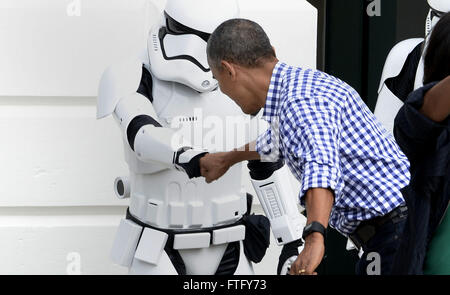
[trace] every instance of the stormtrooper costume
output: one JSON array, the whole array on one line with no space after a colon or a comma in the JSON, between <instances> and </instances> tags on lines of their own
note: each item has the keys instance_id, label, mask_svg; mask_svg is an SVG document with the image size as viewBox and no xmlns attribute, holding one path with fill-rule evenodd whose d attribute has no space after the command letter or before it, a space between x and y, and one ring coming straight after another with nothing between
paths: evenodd
<instances>
[{"instance_id":1,"label":"stormtrooper costume","mask_svg":"<svg viewBox=\"0 0 450 295\"><path fill-rule=\"evenodd\" d=\"M424 54L426 50L428 39L432 30L442 15L450 11L450 0L427 0L430 7L429 13L427 17L425 32L425 39L421 38L408 39L397 44L390 52L385 63L378 92L379 94L374 114L389 132L393 133L394 120L398 112L411 92L423 86L424 66Z\"/></svg>"},{"instance_id":2,"label":"stormtrooper costume","mask_svg":"<svg viewBox=\"0 0 450 295\"><path fill-rule=\"evenodd\" d=\"M129 176L117 178L114 185L117 198L129 198L129 206L126 216L119 225L111 254L112 260L118 264L129 268L129 274L186 274L190 275L235 274L253 274L252 262L260 262L268 245L269 221L274 235L279 245L299 243L305 218L297 210L295 196L291 189L286 167L281 163L267 163L252 161L249 165L253 185L267 217L250 215L252 197L242 190L241 165L235 165L220 179L208 185L200 174L199 159L209 152L218 152L206 146L195 144L196 138L195 131L202 128L202 116L212 116L225 120L225 116L242 116L240 109L218 89L218 82L213 78L207 62L206 51L207 40L215 28L224 21L239 16L238 2L227 0L168 0L161 21L150 30L145 58L127 61L110 67L104 72L99 86L97 119L113 115L122 132L125 158L129 168ZM181 136L178 131L184 128L194 131L194 136L190 132ZM286 271L287 267L287 257L281 263Z\"/></svg>"}]
</instances>

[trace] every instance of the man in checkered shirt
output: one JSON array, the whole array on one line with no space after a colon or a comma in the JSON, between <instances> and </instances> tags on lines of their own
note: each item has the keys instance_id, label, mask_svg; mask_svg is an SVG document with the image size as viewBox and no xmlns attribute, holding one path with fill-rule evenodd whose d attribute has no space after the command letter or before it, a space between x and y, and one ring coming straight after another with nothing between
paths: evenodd
<instances>
[{"instance_id":1,"label":"man in checkered shirt","mask_svg":"<svg viewBox=\"0 0 450 295\"><path fill-rule=\"evenodd\" d=\"M406 217L405 201L400 190L409 184L409 162L394 140L376 119L361 99L357 92L341 80L320 71L293 67L278 61L268 38L260 26L248 20L237 19L224 22L211 36L208 43L208 61L214 76L219 82L221 90L239 105L245 114L256 114L264 107L263 118L272 126L254 143L247 144L245 151L209 154L200 160L202 174L208 183L219 178L235 163L246 160L262 160L275 161L277 156L283 159L301 184L299 197L307 212L307 224L318 223L326 228L328 224L363 248L364 253L357 266L357 273L365 275L368 263L366 257L369 252L379 253L381 260L381 274L389 274L394 256L399 244ZM305 246L290 270L290 274L314 274L324 255L324 235L318 232L313 232L305 237Z\"/></svg>"}]
</instances>

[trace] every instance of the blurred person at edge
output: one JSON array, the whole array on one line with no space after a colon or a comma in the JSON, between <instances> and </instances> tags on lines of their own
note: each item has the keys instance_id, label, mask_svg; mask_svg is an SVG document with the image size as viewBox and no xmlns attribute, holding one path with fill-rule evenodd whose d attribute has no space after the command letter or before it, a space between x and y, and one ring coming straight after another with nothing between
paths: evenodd
<instances>
[{"instance_id":1,"label":"blurred person at edge","mask_svg":"<svg viewBox=\"0 0 450 295\"><path fill-rule=\"evenodd\" d=\"M450 196L450 93L450 13L446 13L435 26L425 53L424 66L424 86L411 93L405 104L400 110L395 119L394 128L394 135L399 145L410 161L411 183L404 191L405 198L409 212L399 254L396 258L393 269L393 273L410 274L450 274L450 215L448 211Z\"/></svg>"}]
</instances>

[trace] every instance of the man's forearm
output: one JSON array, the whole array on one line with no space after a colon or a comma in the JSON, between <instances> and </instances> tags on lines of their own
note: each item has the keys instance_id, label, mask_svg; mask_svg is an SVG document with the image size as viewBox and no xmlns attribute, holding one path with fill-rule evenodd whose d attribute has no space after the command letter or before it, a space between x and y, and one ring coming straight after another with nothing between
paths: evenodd
<instances>
[{"instance_id":1,"label":"man's forearm","mask_svg":"<svg viewBox=\"0 0 450 295\"><path fill-rule=\"evenodd\" d=\"M334 201L334 196L332 191L328 189L318 188L314 188L307 191L305 198L306 209L307 213L307 225L314 221L321 223L324 227L328 226L329 219ZM313 233L310 237L320 237L320 233Z\"/></svg>"},{"instance_id":2,"label":"man's forearm","mask_svg":"<svg viewBox=\"0 0 450 295\"><path fill-rule=\"evenodd\" d=\"M295 261L291 266L290 275L307 274L309 275L318 273L314 272L321 262L325 252L325 247L324 238L320 232L314 232L306 236L304 248ZM308 189L305 198L307 213L307 225L315 221L320 223L325 227L327 227L329 218L334 201L334 196L331 190L319 188Z\"/></svg>"},{"instance_id":3,"label":"man's forearm","mask_svg":"<svg viewBox=\"0 0 450 295\"><path fill-rule=\"evenodd\" d=\"M244 161L253 160L258 160L260 159L260 155L256 152L255 145L256 147L256 141L255 141L245 145L244 147L228 152L226 156L228 162L230 166L232 166L237 163Z\"/></svg>"}]
</instances>

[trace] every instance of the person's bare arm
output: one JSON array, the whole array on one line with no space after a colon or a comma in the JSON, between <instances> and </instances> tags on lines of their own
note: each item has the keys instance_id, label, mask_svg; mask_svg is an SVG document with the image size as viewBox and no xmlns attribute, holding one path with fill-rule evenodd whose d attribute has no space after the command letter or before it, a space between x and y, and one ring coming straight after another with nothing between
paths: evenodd
<instances>
[{"instance_id":1,"label":"person's bare arm","mask_svg":"<svg viewBox=\"0 0 450 295\"><path fill-rule=\"evenodd\" d=\"M314 272L319 265L323 258L325 249L324 238L321 233L315 232L306 237L304 249L299 255L297 259L291 267L290 275L295 275L299 274L314 275L318 273ZM307 213L307 225L315 221L321 223L326 228L327 228L334 200L334 196L332 191L328 189L318 188L314 188L307 191L305 198L306 209Z\"/></svg>"},{"instance_id":2,"label":"person's bare arm","mask_svg":"<svg viewBox=\"0 0 450 295\"><path fill-rule=\"evenodd\" d=\"M328 189L318 188L314 188L307 191L305 198L306 209L308 217L307 218L307 224L308 224L314 221L321 223L325 228L327 228L332 208L334 201L334 196L332 191Z\"/></svg>"},{"instance_id":3,"label":"person's bare arm","mask_svg":"<svg viewBox=\"0 0 450 295\"><path fill-rule=\"evenodd\" d=\"M238 163L243 161L250 160L259 160L260 156L255 150L256 141L244 145L246 146L229 152L215 153L206 155L200 159L200 169L202 176L204 176L207 183L211 183L211 182L220 178L227 172L229 168Z\"/></svg>"},{"instance_id":4,"label":"person's bare arm","mask_svg":"<svg viewBox=\"0 0 450 295\"><path fill-rule=\"evenodd\" d=\"M254 160L259 160L260 156L258 152L256 152L256 141L247 144L243 147L238 149L236 149L230 152L226 153L227 155L228 162L231 166L235 164L243 161Z\"/></svg>"},{"instance_id":5,"label":"person's bare arm","mask_svg":"<svg viewBox=\"0 0 450 295\"><path fill-rule=\"evenodd\" d=\"M421 113L430 119L436 122L441 122L445 120L450 114L450 75L432 88L425 94L423 106L420 110Z\"/></svg>"}]
</instances>

